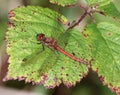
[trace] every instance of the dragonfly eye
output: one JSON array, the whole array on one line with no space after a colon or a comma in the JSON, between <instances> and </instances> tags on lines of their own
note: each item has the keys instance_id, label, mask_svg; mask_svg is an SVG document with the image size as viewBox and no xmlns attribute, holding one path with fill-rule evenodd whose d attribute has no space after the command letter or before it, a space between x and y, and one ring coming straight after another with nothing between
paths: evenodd
<instances>
[{"instance_id":1,"label":"dragonfly eye","mask_svg":"<svg viewBox=\"0 0 120 95\"><path fill-rule=\"evenodd\" d=\"M44 34L40 33L42 34L37 34L37 39L38 41L42 41L45 37L45 34Z\"/></svg>"}]
</instances>

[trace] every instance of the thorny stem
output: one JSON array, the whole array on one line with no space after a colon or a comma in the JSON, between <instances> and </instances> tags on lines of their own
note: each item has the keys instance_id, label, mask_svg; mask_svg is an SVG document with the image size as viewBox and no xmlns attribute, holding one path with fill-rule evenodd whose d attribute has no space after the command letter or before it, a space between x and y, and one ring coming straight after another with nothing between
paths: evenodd
<instances>
[{"instance_id":1,"label":"thorny stem","mask_svg":"<svg viewBox=\"0 0 120 95\"><path fill-rule=\"evenodd\" d=\"M87 12L84 12L84 13L78 21L68 28L69 29L71 29L78 25L87 15Z\"/></svg>"},{"instance_id":2,"label":"thorny stem","mask_svg":"<svg viewBox=\"0 0 120 95\"><path fill-rule=\"evenodd\" d=\"M95 13L98 6L97 5L92 7L85 7L81 5L77 5L80 7L84 9L85 11L83 15L82 15L78 21L77 21L66 30L74 28L76 26L88 15L91 17L93 22L95 22L93 15L93 13Z\"/></svg>"}]
</instances>

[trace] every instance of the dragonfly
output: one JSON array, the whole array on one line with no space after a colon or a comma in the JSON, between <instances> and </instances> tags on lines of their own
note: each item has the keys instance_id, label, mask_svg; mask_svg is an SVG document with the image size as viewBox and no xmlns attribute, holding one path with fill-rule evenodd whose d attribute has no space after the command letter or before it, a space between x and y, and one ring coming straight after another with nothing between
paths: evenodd
<instances>
[{"instance_id":1,"label":"dragonfly","mask_svg":"<svg viewBox=\"0 0 120 95\"><path fill-rule=\"evenodd\" d=\"M58 51L63 54L75 61L85 64L87 64L89 63L85 60L81 58L78 58L72 54L71 54L60 47L58 43L54 38L50 37L46 37L45 34L41 33L36 35L37 41L41 42L39 43L42 44L44 50L44 46L46 46L51 49L54 50Z\"/></svg>"}]
</instances>

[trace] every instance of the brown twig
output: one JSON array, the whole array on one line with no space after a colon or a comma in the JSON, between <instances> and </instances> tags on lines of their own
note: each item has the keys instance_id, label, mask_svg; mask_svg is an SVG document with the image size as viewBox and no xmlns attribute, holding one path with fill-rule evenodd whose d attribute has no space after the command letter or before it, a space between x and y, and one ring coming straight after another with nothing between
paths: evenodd
<instances>
[{"instance_id":1,"label":"brown twig","mask_svg":"<svg viewBox=\"0 0 120 95\"><path fill-rule=\"evenodd\" d=\"M93 18L93 13L95 13L98 6L98 5L91 7L85 7L81 5L77 5L80 7L84 9L85 11L83 15L82 15L78 21L77 21L66 30L74 28L76 26L88 15L91 17L93 22L95 23L94 16Z\"/></svg>"},{"instance_id":2,"label":"brown twig","mask_svg":"<svg viewBox=\"0 0 120 95\"><path fill-rule=\"evenodd\" d=\"M68 31L68 29L72 29L73 28L77 25L87 16L87 12L84 12L84 13L79 20L67 29Z\"/></svg>"}]
</instances>

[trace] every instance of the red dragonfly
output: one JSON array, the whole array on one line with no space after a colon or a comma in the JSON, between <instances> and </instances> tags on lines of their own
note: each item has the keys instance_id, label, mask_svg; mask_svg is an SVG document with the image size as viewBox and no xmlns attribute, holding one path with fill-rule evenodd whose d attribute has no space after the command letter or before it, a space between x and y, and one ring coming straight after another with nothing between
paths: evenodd
<instances>
[{"instance_id":1,"label":"red dragonfly","mask_svg":"<svg viewBox=\"0 0 120 95\"><path fill-rule=\"evenodd\" d=\"M67 52L60 47L57 42L54 38L46 37L44 33L43 35L41 32L41 34L37 34L37 40L43 45L43 49L44 49L44 45L50 48L51 49L56 50L67 56L72 59L76 61L84 64L88 64L88 62L83 59L75 57L75 56Z\"/></svg>"}]
</instances>

